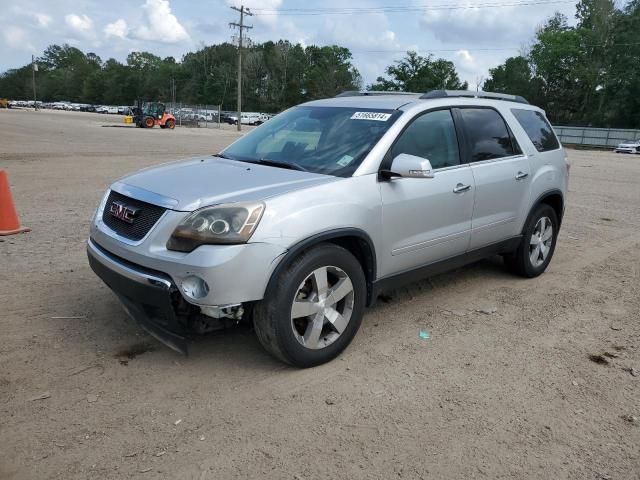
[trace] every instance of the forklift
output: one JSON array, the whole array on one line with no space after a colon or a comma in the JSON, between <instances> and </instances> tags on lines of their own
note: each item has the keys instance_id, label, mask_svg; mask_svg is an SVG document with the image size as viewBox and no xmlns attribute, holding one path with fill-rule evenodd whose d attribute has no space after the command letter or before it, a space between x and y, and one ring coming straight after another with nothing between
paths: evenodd
<instances>
[{"instance_id":1,"label":"forklift","mask_svg":"<svg viewBox=\"0 0 640 480\"><path fill-rule=\"evenodd\" d=\"M133 110L133 122L140 128L152 128L156 125L163 129L174 129L176 124L176 120L174 116L166 111L165 104L158 102L150 102L142 104L141 100L137 100L137 105Z\"/></svg>"}]
</instances>

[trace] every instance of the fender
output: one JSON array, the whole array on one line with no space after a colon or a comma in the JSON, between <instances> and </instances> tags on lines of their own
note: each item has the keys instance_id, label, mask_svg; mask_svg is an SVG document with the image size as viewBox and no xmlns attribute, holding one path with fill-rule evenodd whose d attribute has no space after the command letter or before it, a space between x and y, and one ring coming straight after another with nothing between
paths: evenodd
<instances>
[{"instance_id":1,"label":"fender","mask_svg":"<svg viewBox=\"0 0 640 480\"><path fill-rule=\"evenodd\" d=\"M362 264L364 273L367 280L367 305L370 305L372 300L372 285L376 278L377 267L375 247L370 237L365 231L358 228L347 228L334 229L313 235L300 241L289 248L273 271L265 289L265 297L270 292L277 277L300 253L316 245L321 243L348 237L355 237L364 242L368 247L369 252L365 252L368 258L363 259L356 257Z\"/></svg>"},{"instance_id":2,"label":"fender","mask_svg":"<svg viewBox=\"0 0 640 480\"><path fill-rule=\"evenodd\" d=\"M524 233L524 229L528 223L528 222L533 211L539 204L543 203L542 201L547 197L551 195L559 195L562 200L562 211L558 217L558 227L560 227L562 222L562 218L564 213L565 208L565 204L564 195L562 191L558 189L550 189L540 194L532 204L532 205L525 221L522 227L522 233Z\"/></svg>"}]
</instances>

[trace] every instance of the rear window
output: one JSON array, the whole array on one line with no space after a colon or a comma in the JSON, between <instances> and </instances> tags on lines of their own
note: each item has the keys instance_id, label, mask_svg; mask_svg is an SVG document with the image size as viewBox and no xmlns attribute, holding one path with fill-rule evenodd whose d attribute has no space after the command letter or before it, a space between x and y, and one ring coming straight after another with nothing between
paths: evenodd
<instances>
[{"instance_id":1,"label":"rear window","mask_svg":"<svg viewBox=\"0 0 640 480\"><path fill-rule=\"evenodd\" d=\"M512 112L531 140L537 151L542 152L558 149L559 143L551 127L543 115L538 111L519 109L512 109Z\"/></svg>"},{"instance_id":2,"label":"rear window","mask_svg":"<svg viewBox=\"0 0 640 480\"><path fill-rule=\"evenodd\" d=\"M476 162L501 158L515 155L520 153L519 148L512 138L508 129L503 119L497 111L487 108L460 108L460 112L463 119L470 142L471 152L471 161Z\"/></svg>"}]
</instances>

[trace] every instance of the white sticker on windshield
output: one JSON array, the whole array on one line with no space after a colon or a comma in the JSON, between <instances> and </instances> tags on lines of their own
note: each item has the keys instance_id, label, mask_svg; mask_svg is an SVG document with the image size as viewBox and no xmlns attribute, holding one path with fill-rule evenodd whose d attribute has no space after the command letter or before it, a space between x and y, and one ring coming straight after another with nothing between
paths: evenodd
<instances>
[{"instance_id":1,"label":"white sticker on windshield","mask_svg":"<svg viewBox=\"0 0 640 480\"><path fill-rule=\"evenodd\" d=\"M368 120L383 121L387 121L391 117L391 113L373 112L356 112L349 118L357 120Z\"/></svg>"},{"instance_id":2,"label":"white sticker on windshield","mask_svg":"<svg viewBox=\"0 0 640 480\"><path fill-rule=\"evenodd\" d=\"M343 167L345 167L351 163L353 159L353 157L348 155L344 155L342 158L337 161L337 164Z\"/></svg>"}]
</instances>

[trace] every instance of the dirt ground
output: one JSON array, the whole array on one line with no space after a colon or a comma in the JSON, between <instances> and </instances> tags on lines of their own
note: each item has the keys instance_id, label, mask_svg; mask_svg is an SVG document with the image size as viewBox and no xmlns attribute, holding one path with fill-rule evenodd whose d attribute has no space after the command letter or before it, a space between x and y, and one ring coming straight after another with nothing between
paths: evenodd
<instances>
[{"instance_id":1,"label":"dirt ground","mask_svg":"<svg viewBox=\"0 0 640 480\"><path fill-rule=\"evenodd\" d=\"M172 159L215 152L238 136L232 129L177 129L173 131L107 127L120 117L65 112L0 111L0 167L7 170L22 223L33 232L0 239L0 479L88 479L157 478L180 479L468 479L473 478L640 479L640 157L571 150L572 170L567 210L554 259L545 275L529 281L506 274L497 258L406 287L368 311L355 341L337 360L315 369L297 370L275 361L262 350L251 330L239 329L197 340L186 359L159 344L128 320L116 299L88 267L85 250L89 219L107 185L123 174ZM418 336L422 329L431 335L426 341ZM477 311L495 307L493 315Z\"/></svg>"}]
</instances>

